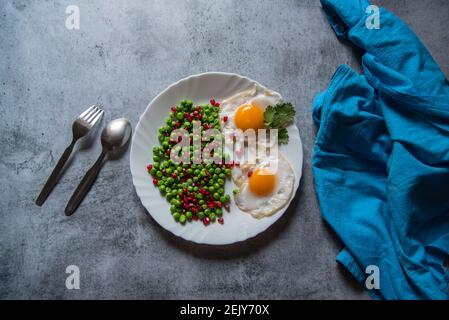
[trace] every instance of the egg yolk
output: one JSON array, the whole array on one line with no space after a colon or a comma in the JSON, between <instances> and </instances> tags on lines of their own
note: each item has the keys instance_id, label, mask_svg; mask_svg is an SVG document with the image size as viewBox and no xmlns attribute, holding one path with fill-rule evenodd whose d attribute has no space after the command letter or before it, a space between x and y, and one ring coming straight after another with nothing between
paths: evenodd
<instances>
[{"instance_id":1,"label":"egg yolk","mask_svg":"<svg viewBox=\"0 0 449 320\"><path fill-rule=\"evenodd\" d=\"M252 193L259 196L266 196L273 192L276 182L276 178L274 174L270 171L266 169L256 169L249 178L249 188Z\"/></svg>"},{"instance_id":2,"label":"egg yolk","mask_svg":"<svg viewBox=\"0 0 449 320\"><path fill-rule=\"evenodd\" d=\"M239 106L235 112L234 122L236 127L244 131L248 129L253 129L255 130L264 128L264 115L262 109L254 104L249 103Z\"/></svg>"}]
</instances>

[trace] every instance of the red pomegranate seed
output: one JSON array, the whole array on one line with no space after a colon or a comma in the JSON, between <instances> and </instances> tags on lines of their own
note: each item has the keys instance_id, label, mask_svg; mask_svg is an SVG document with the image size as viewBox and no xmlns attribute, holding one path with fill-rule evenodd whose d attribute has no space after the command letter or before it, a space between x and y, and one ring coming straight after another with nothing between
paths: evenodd
<instances>
[{"instance_id":1,"label":"red pomegranate seed","mask_svg":"<svg viewBox=\"0 0 449 320\"><path fill-rule=\"evenodd\" d=\"M211 99L210 102L211 105L215 106L216 102L214 99Z\"/></svg>"},{"instance_id":2,"label":"red pomegranate seed","mask_svg":"<svg viewBox=\"0 0 449 320\"><path fill-rule=\"evenodd\" d=\"M172 149L167 149L166 151L166 155L170 156L171 150Z\"/></svg>"},{"instance_id":3,"label":"red pomegranate seed","mask_svg":"<svg viewBox=\"0 0 449 320\"><path fill-rule=\"evenodd\" d=\"M195 221L199 220L197 219L199 218L195 215L192 215L192 219Z\"/></svg>"},{"instance_id":4,"label":"red pomegranate seed","mask_svg":"<svg viewBox=\"0 0 449 320\"><path fill-rule=\"evenodd\" d=\"M152 163L151 165L150 163L147 167L147 170L150 171L153 167Z\"/></svg>"},{"instance_id":5,"label":"red pomegranate seed","mask_svg":"<svg viewBox=\"0 0 449 320\"><path fill-rule=\"evenodd\" d=\"M216 102L215 106L218 107L220 106L220 103Z\"/></svg>"},{"instance_id":6,"label":"red pomegranate seed","mask_svg":"<svg viewBox=\"0 0 449 320\"><path fill-rule=\"evenodd\" d=\"M203 219L203 223L206 227L207 226L210 224L210 220L209 217L204 217Z\"/></svg>"},{"instance_id":7,"label":"red pomegranate seed","mask_svg":"<svg viewBox=\"0 0 449 320\"><path fill-rule=\"evenodd\" d=\"M171 106L171 111L174 112L176 112L176 108L174 105L172 108Z\"/></svg>"},{"instance_id":8,"label":"red pomegranate seed","mask_svg":"<svg viewBox=\"0 0 449 320\"><path fill-rule=\"evenodd\" d=\"M203 117L202 114L199 114L198 117L199 120L202 120Z\"/></svg>"},{"instance_id":9,"label":"red pomegranate seed","mask_svg":"<svg viewBox=\"0 0 449 320\"><path fill-rule=\"evenodd\" d=\"M226 210L229 210L230 208L229 204L225 204L224 207Z\"/></svg>"},{"instance_id":10,"label":"red pomegranate seed","mask_svg":"<svg viewBox=\"0 0 449 320\"><path fill-rule=\"evenodd\" d=\"M158 183L158 179L154 178L156 179L153 179L153 184L156 186Z\"/></svg>"},{"instance_id":11,"label":"red pomegranate seed","mask_svg":"<svg viewBox=\"0 0 449 320\"><path fill-rule=\"evenodd\" d=\"M217 222L221 224L224 224L224 219L221 217L217 219Z\"/></svg>"},{"instance_id":12,"label":"red pomegranate seed","mask_svg":"<svg viewBox=\"0 0 449 320\"><path fill-rule=\"evenodd\" d=\"M224 116L223 121L226 122L227 122L228 118L228 116Z\"/></svg>"},{"instance_id":13,"label":"red pomegranate seed","mask_svg":"<svg viewBox=\"0 0 449 320\"><path fill-rule=\"evenodd\" d=\"M250 170L249 172L248 170L247 176L250 177L251 177L251 176L253 172Z\"/></svg>"}]
</instances>

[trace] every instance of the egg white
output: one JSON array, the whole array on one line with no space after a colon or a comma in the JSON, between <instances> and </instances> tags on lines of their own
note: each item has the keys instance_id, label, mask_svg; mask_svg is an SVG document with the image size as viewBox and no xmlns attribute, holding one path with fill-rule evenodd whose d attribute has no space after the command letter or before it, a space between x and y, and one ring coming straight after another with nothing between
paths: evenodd
<instances>
[{"instance_id":1,"label":"egg white","mask_svg":"<svg viewBox=\"0 0 449 320\"><path fill-rule=\"evenodd\" d=\"M246 164L238 168L233 168L232 176L234 183L239 187L239 191L234 197L236 205L243 211L248 213L255 218L259 219L273 215L275 213L285 206L290 200L294 188L295 176L292 166L280 153L278 158L259 161L255 164ZM261 196L253 194L249 188L249 182L248 171L254 171L259 168L268 168L271 161L277 161L276 182L273 192L266 196Z\"/></svg>"},{"instance_id":2,"label":"egg white","mask_svg":"<svg viewBox=\"0 0 449 320\"><path fill-rule=\"evenodd\" d=\"M245 104L253 104L261 108L263 113L269 105L274 106L278 103L282 101L282 96L278 93L268 89L262 87L256 84L254 84L251 88L245 91L236 94L222 101L220 108L219 115L222 129L237 129L234 121L235 117L235 113L239 107ZM227 122L224 121L225 116L227 117Z\"/></svg>"}]
</instances>

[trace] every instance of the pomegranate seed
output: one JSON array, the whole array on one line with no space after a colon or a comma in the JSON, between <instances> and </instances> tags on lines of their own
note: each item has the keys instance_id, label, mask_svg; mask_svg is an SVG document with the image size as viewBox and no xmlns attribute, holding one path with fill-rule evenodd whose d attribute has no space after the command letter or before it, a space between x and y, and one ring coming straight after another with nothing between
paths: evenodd
<instances>
[{"instance_id":1,"label":"pomegranate seed","mask_svg":"<svg viewBox=\"0 0 449 320\"><path fill-rule=\"evenodd\" d=\"M154 178L156 179L153 179L153 184L156 186L158 183L158 179Z\"/></svg>"},{"instance_id":2,"label":"pomegranate seed","mask_svg":"<svg viewBox=\"0 0 449 320\"><path fill-rule=\"evenodd\" d=\"M221 224L224 224L224 219L220 217L220 218L217 219L217 222Z\"/></svg>"},{"instance_id":3,"label":"pomegranate seed","mask_svg":"<svg viewBox=\"0 0 449 320\"><path fill-rule=\"evenodd\" d=\"M199 114L198 117L199 120L202 120L203 117L202 114Z\"/></svg>"},{"instance_id":4,"label":"pomegranate seed","mask_svg":"<svg viewBox=\"0 0 449 320\"><path fill-rule=\"evenodd\" d=\"M224 116L223 121L226 122L227 122L228 118L228 116Z\"/></svg>"},{"instance_id":5,"label":"pomegranate seed","mask_svg":"<svg viewBox=\"0 0 449 320\"><path fill-rule=\"evenodd\" d=\"M216 102L214 99L211 99L210 102L211 105L215 106Z\"/></svg>"},{"instance_id":6,"label":"pomegranate seed","mask_svg":"<svg viewBox=\"0 0 449 320\"><path fill-rule=\"evenodd\" d=\"M176 179L177 178L177 174L175 173L173 173L172 176L173 179Z\"/></svg>"},{"instance_id":7,"label":"pomegranate seed","mask_svg":"<svg viewBox=\"0 0 449 320\"><path fill-rule=\"evenodd\" d=\"M229 204L225 204L224 207L226 210L229 210L230 208Z\"/></svg>"},{"instance_id":8,"label":"pomegranate seed","mask_svg":"<svg viewBox=\"0 0 449 320\"><path fill-rule=\"evenodd\" d=\"M150 171L153 167L152 163L151 165L150 163L147 167L147 170Z\"/></svg>"},{"instance_id":9,"label":"pomegranate seed","mask_svg":"<svg viewBox=\"0 0 449 320\"><path fill-rule=\"evenodd\" d=\"M206 227L207 226L210 224L210 220L209 217L204 217L203 219L203 223Z\"/></svg>"},{"instance_id":10,"label":"pomegranate seed","mask_svg":"<svg viewBox=\"0 0 449 320\"><path fill-rule=\"evenodd\" d=\"M215 106L218 107L220 106L220 103L216 102Z\"/></svg>"},{"instance_id":11,"label":"pomegranate seed","mask_svg":"<svg viewBox=\"0 0 449 320\"><path fill-rule=\"evenodd\" d=\"M250 170L249 172L248 170L247 176L250 177L251 177L251 176L253 172Z\"/></svg>"},{"instance_id":12,"label":"pomegranate seed","mask_svg":"<svg viewBox=\"0 0 449 320\"><path fill-rule=\"evenodd\" d=\"M166 155L170 156L171 150L172 149L167 149L166 151Z\"/></svg>"},{"instance_id":13,"label":"pomegranate seed","mask_svg":"<svg viewBox=\"0 0 449 320\"><path fill-rule=\"evenodd\" d=\"M174 105L172 108L171 106L171 111L174 112L176 112L176 108Z\"/></svg>"}]
</instances>

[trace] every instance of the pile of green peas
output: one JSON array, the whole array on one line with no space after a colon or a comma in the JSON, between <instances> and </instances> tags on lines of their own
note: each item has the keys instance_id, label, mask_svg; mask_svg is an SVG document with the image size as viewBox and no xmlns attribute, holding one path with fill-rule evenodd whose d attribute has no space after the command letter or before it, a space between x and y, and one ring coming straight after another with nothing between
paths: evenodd
<instances>
[{"instance_id":1,"label":"pile of green peas","mask_svg":"<svg viewBox=\"0 0 449 320\"><path fill-rule=\"evenodd\" d=\"M223 158L223 163L215 163L211 161L194 164L192 160L194 155L192 144L190 148L190 163L180 163L176 164L170 160L170 153L178 141L171 140L171 134L173 130L182 128L189 132L190 142L202 138L193 136L192 121L200 121L203 129L220 129L219 112L219 104L212 99L208 105L196 106L189 100L183 100L177 105L172 107L169 115L165 120L165 125L160 128L158 136L160 146L153 147L153 163L147 166L148 172L152 175L154 184L170 203L170 211L175 221L182 223L201 220L205 226L217 220L220 224L224 224L223 209L229 210L230 195L224 192L226 179L231 173L231 165L225 163L227 156L219 152L212 156ZM201 142L201 150L202 150L208 142ZM217 139L222 137L213 137ZM177 153L179 150L174 149Z\"/></svg>"}]
</instances>

